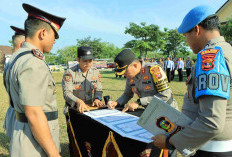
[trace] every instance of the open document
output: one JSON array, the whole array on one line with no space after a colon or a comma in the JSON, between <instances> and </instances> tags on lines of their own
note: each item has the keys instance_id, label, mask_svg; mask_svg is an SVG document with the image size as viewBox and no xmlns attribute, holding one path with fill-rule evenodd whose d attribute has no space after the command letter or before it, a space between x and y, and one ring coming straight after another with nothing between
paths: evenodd
<instances>
[{"instance_id":1,"label":"open document","mask_svg":"<svg viewBox=\"0 0 232 157\"><path fill-rule=\"evenodd\" d=\"M137 124L139 125L154 135L161 134L172 135L179 131L186 125L191 123L192 121L191 119L182 113L172 107L168 104L163 101L159 98L155 96L154 97L141 116Z\"/></svg>"},{"instance_id":2,"label":"open document","mask_svg":"<svg viewBox=\"0 0 232 157\"><path fill-rule=\"evenodd\" d=\"M127 114L129 113L124 113L120 111L113 109L115 110L104 109L100 109L102 110L93 110L88 112L84 112L84 114L88 116L102 124L108 127L116 132L122 136L125 137L140 141L145 143L149 143L152 142L151 138L153 135L149 132L137 124L139 118L133 115Z\"/></svg>"}]
</instances>

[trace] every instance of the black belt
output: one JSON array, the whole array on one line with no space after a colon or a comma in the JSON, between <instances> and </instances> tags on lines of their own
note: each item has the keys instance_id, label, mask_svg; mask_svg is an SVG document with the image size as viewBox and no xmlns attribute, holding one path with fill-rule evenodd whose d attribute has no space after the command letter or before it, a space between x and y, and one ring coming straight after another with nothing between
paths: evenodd
<instances>
[{"instance_id":1,"label":"black belt","mask_svg":"<svg viewBox=\"0 0 232 157\"><path fill-rule=\"evenodd\" d=\"M165 103L169 103L167 104L171 105L173 101L173 97L171 95L171 98Z\"/></svg>"},{"instance_id":2,"label":"black belt","mask_svg":"<svg viewBox=\"0 0 232 157\"><path fill-rule=\"evenodd\" d=\"M48 121L50 121L58 119L58 111L55 111L51 112L45 112L45 116L46 116ZM16 119L20 122L27 123L28 121L27 117L26 117L25 113L20 113L16 111L15 110Z\"/></svg>"}]
</instances>

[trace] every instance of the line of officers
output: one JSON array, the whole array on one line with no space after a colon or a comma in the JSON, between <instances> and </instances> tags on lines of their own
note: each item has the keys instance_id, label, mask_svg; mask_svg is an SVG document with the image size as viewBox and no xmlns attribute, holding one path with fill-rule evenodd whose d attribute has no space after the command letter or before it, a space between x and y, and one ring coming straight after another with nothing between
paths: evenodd
<instances>
[{"instance_id":1,"label":"line of officers","mask_svg":"<svg viewBox=\"0 0 232 157\"><path fill-rule=\"evenodd\" d=\"M219 33L218 19L213 10L208 6L199 6L192 9L185 17L177 32L184 34L190 47L198 56L197 62L187 82L187 92L184 98L184 102L182 112L191 118L194 122L172 136L158 135L153 138L153 145L161 149L177 150L185 156L193 156L197 157L210 156L219 157L232 156L232 135L230 129L232 126L232 115L231 86L230 84L232 64L231 57L232 48ZM55 82L45 60L44 53L50 52L52 46L59 37L58 32L66 18L64 18L53 15L28 4L23 4L24 10L28 13L28 17L25 22L25 30L15 29L15 34L13 39L14 47L22 47L15 50L4 70L4 83L10 99L10 105L5 120L4 127L10 140L10 156L15 157L59 156L60 149L59 136L58 111L56 99L56 89ZM119 106L123 107L123 112L130 111L135 111L140 105L146 107L155 95L178 110L178 105L173 97L165 72L158 64L146 63L136 58L133 52L129 49L124 49L115 57L116 71L117 75L123 75L127 78L124 93L115 101L109 101L106 105L102 101L102 93L101 76L98 70L92 66L93 62L93 51L91 47L83 47L78 47L78 59L79 65L73 67L67 70L63 76L62 85L64 98L66 102L64 112L66 116L68 107L74 108L81 113L89 110L89 106L103 107L107 106L110 110ZM128 103L135 93L139 98L136 102ZM24 36L23 40L16 41L17 37ZM208 80L202 76L215 77ZM223 77L220 80L217 76Z\"/></svg>"},{"instance_id":2,"label":"line of officers","mask_svg":"<svg viewBox=\"0 0 232 157\"><path fill-rule=\"evenodd\" d=\"M159 63L160 64L162 68L163 67L166 72L168 80L168 82L171 82L174 78L175 74L175 70L179 71L178 72L179 81L183 81L183 70L186 69L186 73L187 77L188 78L191 72L191 71L193 64L190 57L189 56L185 62L184 62L180 56L178 59L175 59L171 57L167 57L166 61L162 61L162 58Z\"/></svg>"}]
</instances>

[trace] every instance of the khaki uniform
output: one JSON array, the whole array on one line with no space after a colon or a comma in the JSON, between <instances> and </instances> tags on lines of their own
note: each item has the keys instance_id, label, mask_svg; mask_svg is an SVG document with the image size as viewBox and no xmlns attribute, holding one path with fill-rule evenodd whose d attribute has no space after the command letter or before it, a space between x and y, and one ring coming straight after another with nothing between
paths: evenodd
<instances>
[{"instance_id":1,"label":"khaki uniform","mask_svg":"<svg viewBox=\"0 0 232 157\"><path fill-rule=\"evenodd\" d=\"M189 154L193 153L198 149L204 150L201 148L206 142L213 141L227 141L232 140L232 135L231 131L232 125L232 88L230 84L230 97L228 100L223 98L210 95L211 96L203 96L196 100L195 99L195 92L196 86L195 81L196 83L195 73L196 67L194 67L192 73L191 73L187 82L187 92L184 97L184 103L181 111L193 120L193 122L191 125L187 126L182 130L170 138L171 141L177 149L179 151L183 154ZM221 46L230 74L230 80L232 77L232 61L231 57L232 51L232 47L227 43L225 41L223 37L219 37L213 39L207 44L208 48L213 48L216 46ZM218 143L216 147L221 147Z\"/></svg>"},{"instance_id":2,"label":"khaki uniform","mask_svg":"<svg viewBox=\"0 0 232 157\"><path fill-rule=\"evenodd\" d=\"M146 107L150 102L152 100L153 96L156 96L160 98L164 101L166 102L171 99L172 99L172 92L167 82L167 78L165 73L161 67L159 65L155 64L148 63L142 62L142 68L140 73L135 77L131 79L127 79L126 83L126 87L124 92L121 96L121 97L117 99L117 101L119 105L123 105L125 104L133 97L134 93L140 98L140 101L141 105ZM171 101L171 106L177 109L178 109L178 106L174 98L172 102Z\"/></svg>"},{"instance_id":3,"label":"khaki uniform","mask_svg":"<svg viewBox=\"0 0 232 157\"><path fill-rule=\"evenodd\" d=\"M41 106L44 112L48 112L57 111L56 92L55 83L50 72L48 67L45 62L43 54L34 46L29 43L24 42L22 48L15 52L10 60L9 65L12 61L17 55L26 51L31 51L35 53L27 54L21 57L16 61L8 76L9 69L7 69L6 76L6 81L9 76L10 89L7 80L6 82L7 91L11 90L11 95L14 106L15 111L21 113L25 113L24 106ZM10 144L10 155L14 157L36 157L47 156L44 151L35 139L31 131L30 127L28 123L24 123L16 120ZM58 119L47 122L49 127L52 138L58 150L60 149L59 136L59 128Z\"/></svg>"},{"instance_id":4,"label":"khaki uniform","mask_svg":"<svg viewBox=\"0 0 232 157\"><path fill-rule=\"evenodd\" d=\"M101 100L102 98L102 93L101 76L99 72L95 67L91 67L86 75L82 73L82 72L78 65L69 69L65 72L63 77L62 84L64 98L66 102L64 113L65 115L67 112L67 107L73 107L76 105L76 101L79 99L83 100L86 104L92 104L95 99L97 99Z\"/></svg>"}]
</instances>

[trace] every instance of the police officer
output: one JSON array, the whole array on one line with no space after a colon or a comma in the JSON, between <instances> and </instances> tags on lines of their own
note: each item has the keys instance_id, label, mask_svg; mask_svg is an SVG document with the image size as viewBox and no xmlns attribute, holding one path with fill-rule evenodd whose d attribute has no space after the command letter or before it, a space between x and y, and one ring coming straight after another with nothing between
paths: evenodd
<instances>
[{"instance_id":1,"label":"police officer","mask_svg":"<svg viewBox=\"0 0 232 157\"><path fill-rule=\"evenodd\" d=\"M124 93L115 101L109 101L107 105L111 110L117 106L124 106L123 112L128 110L133 111L137 109L139 105L146 107L149 103L153 97L155 95L171 105L172 106L177 109L178 107L176 102L172 96L172 92L167 81L167 78L162 68L157 64L146 63L137 59L134 54L130 49L123 49L115 58L115 63L117 67L117 71L118 75L123 75L127 77L126 83L126 87ZM128 101L132 98L134 94L138 95L139 99L135 102L127 104Z\"/></svg>"},{"instance_id":2,"label":"police officer","mask_svg":"<svg viewBox=\"0 0 232 157\"><path fill-rule=\"evenodd\" d=\"M192 64L191 58L188 56L188 60L186 62L186 72L187 78L188 78L191 72Z\"/></svg>"},{"instance_id":3,"label":"police officer","mask_svg":"<svg viewBox=\"0 0 232 157\"><path fill-rule=\"evenodd\" d=\"M6 131L6 134L10 141L12 133L12 132L16 119L14 109L10 104L9 107L6 113L5 119L3 127ZM14 30L15 33L14 34L12 37L13 48L13 52L17 51L22 45L25 40L25 31L22 29L14 26L10 26L12 30ZM8 65L8 61L6 61L5 65L5 69Z\"/></svg>"},{"instance_id":4,"label":"police officer","mask_svg":"<svg viewBox=\"0 0 232 157\"><path fill-rule=\"evenodd\" d=\"M184 103L181 111L193 120L193 121L190 125L186 126L182 130L171 137L167 137L164 135L157 135L154 139L154 145L161 148L176 149L182 154L186 156L203 157L232 157L232 136L231 132L232 124L232 89L231 85L232 71L232 61L231 56L232 48L230 44L225 41L224 37L220 36L219 25L219 21L215 11L208 6L199 6L192 9L185 17L182 23L178 29L178 32L184 34L190 47L197 56L197 61L195 66L187 81L187 92L184 97Z\"/></svg>"},{"instance_id":5,"label":"police officer","mask_svg":"<svg viewBox=\"0 0 232 157\"><path fill-rule=\"evenodd\" d=\"M28 17L25 22L25 41L20 49L17 50L12 56L9 62L9 65L6 69L5 74L6 89L11 99L11 103L14 107L16 116L16 120L10 144L10 156L17 157L38 157L55 156L60 157L59 152L60 148L59 137L58 111L56 99L56 89L54 80L44 59L44 53L50 52L55 41L55 39L59 39L58 31L61 27L65 19L48 13L28 4L23 3L24 10L28 13Z\"/></svg>"},{"instance_id":6,"label":"police officer","mask_svg":"<svg viewBox=\"0 0 232 157\"><path fill-rule=\"evenodd\" d=\"M66 114L67 107L77 107L77 111L81 113L82 113L86 110L88 110L88 106L86 105L100 107L104 106L103 102L101 101L102 99L102 93L101 76L99 72L96 68L92 66L93 64L93 52L92 48L83 46L82 47L78 47L78 56L77 60L79 64L66 71L63 77L62 84L63 89L63 93L66 103L65 108L65 112Z\"/></svg>"},{"instance_id":7,"label":"police officer","mask_svg":"<svg viewBox=\"0 0 232 157\"><path fill-rule=\"evenodd\" d=\"M64 113L66 117L67 123L69 119L67 112L68 108L77 108L78 112L82 113L85 111L89 111L88 105L89 106L95 106L100 107L104 106L103 102L101 101L102 99L102 91L101 76L99 72L96 68L92 66L93 64L93 49L90 47L80 46L82 47L78 47L77 54L78 57L77 60L79 64L67 70L64 74L62 82L63 93L66 104L65 105ZM71 141L73 140L69 130L67 130L69 138L70 143L69 146L70 152L70 156L73 156L74 152L71 146Z\"/></svg>"}]
</instances>

